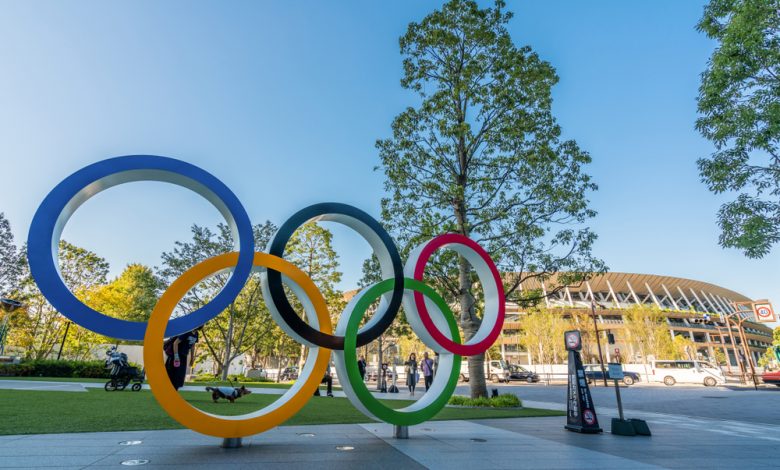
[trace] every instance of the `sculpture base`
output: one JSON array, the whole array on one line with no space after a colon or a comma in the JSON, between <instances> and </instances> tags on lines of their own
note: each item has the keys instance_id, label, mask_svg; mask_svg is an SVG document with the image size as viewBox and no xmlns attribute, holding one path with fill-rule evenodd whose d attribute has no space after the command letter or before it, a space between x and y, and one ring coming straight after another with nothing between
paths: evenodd
<instances>
[{"instance_id":1,"label":"sculpture base","mask_svg":"<svg viewBox=\"0 0 780 470\"><path fill-rule=\"evenodd\" d=\"M393 430L394 430L393 435L394 438L399 439L408 439L409 434L409 430L408 426L402 426L394 425Z\"/></svg>"}]
</instances>

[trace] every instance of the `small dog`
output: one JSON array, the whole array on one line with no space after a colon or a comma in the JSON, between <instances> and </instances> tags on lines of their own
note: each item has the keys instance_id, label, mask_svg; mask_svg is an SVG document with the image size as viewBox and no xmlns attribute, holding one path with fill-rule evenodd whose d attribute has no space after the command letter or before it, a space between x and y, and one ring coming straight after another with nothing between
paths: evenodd
<instances>
[{"instance_id":1,"label":"small dog","mask_svg":"<svg viewBox=\"0 0 780 470\"><path fill-rule=\"evenodd\" d=\"M220 398L229 400L230 403L234 403L236 399L241 397L253 393L243 385L239 388L223 387L208 387L207 385L206 390L212 392L212 399L216 404Z\"/></svg>"}]
</instances>

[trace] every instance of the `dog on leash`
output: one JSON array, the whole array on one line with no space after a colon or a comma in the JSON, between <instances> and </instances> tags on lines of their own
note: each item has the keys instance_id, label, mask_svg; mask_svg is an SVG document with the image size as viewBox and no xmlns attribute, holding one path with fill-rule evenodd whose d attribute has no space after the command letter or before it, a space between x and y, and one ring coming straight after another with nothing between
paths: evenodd
<instances>
[{"instance_id":1,"label":"dog on leash","mask_svg":"<svg viewBox=\"0 0 780 470\"><path fill-rule=\"evenodd\" d=\"M205 390L211 392L213 401L217 403L219 399L227 399L230 403L234 403L236 399L241 398L241 397L252 393L251 391L244 386L234 388L232 387L211 387L207 386Z\"/></svg>"}]
</instances>

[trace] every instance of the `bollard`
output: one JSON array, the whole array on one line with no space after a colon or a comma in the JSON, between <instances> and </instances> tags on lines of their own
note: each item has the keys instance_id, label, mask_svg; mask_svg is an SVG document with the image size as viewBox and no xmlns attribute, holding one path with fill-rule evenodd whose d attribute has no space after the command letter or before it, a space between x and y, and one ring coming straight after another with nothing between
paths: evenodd
<instances>
[{"instance_id":1,"label":"bollard","mask_svg":"<svg viewBox=\"0 0 780 470\"><path fill-rule=\"evenodd\" d=\"M408 426L404 426L394 425L394 438L399 439L408 439L408 437L409 431Z\"/></svg>"}]
</instances>

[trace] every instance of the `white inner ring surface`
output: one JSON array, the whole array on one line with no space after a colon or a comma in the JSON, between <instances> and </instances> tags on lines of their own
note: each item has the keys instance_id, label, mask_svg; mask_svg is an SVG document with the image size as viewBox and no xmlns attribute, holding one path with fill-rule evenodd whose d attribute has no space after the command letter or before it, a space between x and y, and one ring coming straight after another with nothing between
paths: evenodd
<instances>
[{"instance_id":1,"label":"white inner ring surface","mask_svg":"<svg viewBox=\"0 0 780 470\"><path fill-rule=\"evenodd\" d=\"M499 308L499 291L492 270L484 258L468 246L458 243L443 244L439 249L450 249L462 256L470 263L477 275L482 285L484 296L485 306L482 322L475 335L463 344L468 345L473 345L485 340L498 322ZM412 293L407 291L404 296L403 304L408 321L422 342L438 351L434 345L438 345L437 341L432 337L423 324ZM410 254L404 268L405 277L413 278L415 269L417 265L422 251L430 241L416 247ZM439 331L446 335L448 329L445 323L438 322L435 315L431 314L433 322ZM430 314L436 308L435 303L426 297L424 299L426 307Z\"/></svg>"},{"instance_id":2,"label":"white inner ring surface","mask_svg":"<svg viewBox=\"0 0 780 470\"><path fill-rule=\"evenodd\" d=\"M216 208L225 219L231 230L234 242L234 249L239 252L240 246L239 235L235 219L227 206L218 195L201 183L197 181L177 173L163 170L147 169L123 171L106 176L95 181L83 188L70 199L61 212L56 221L53 231L51 243L52 257L58 273L62 279L59 263L59 243L65 226L76 210L88 200L101 192L114 186L130 182L153 181L168 183L191 190L204 198Z\"/></svg>"},{"instance_id":3,"label":"white inner ring surface","mask_svg":"<svg viewBox=\"0 0 780 470\"><path fill-rule=\"evenodd\" d=\"M439 352L439 362L434 379L429 390L424 393L423 397L406 407L395 410L399 412L414 412L431 405L437 398L443 394L449 382L450 375L453 369L455 355L447 351L434 341L433 345L429 345L435 352ZM371 417L376 420L381 421L379 417L375 416L358 398L354 390L354 386L348 378L345 359L344 351L334 350L333 353L336 370L343 390L352 404L367 416ZM348 322L354 312L354 307L367 291L377 284L373 284L362 290L352 298L344 310L336 328L336 334L341 336L345 335ZM429 311L435 324L442 329L447 338L453 339L444 315L435 303L431 302L432 306ZM420 337L421 330L412 325L413 331ZM405 290L404 296L411 296L413 291ZM377 372L378 378L381 373L381 364L379 364ZM419 374L423 370L418 367ZM403 384L397 384L400 388Z\"/></svg>"},{"instance_id":4,"label":"white inner ring surface","mask_svg":"<svg viewBox=\"0 0 780 470\"><path fill-rule=\"evenodd\" d=\"M310 347L303 367L299 374L298 378L290 389L289 389L272 403L263 408L254 412L241 415L218 415L199 410L211 416L225 420L241 420L254 418L270 414L282 406L300 391L313 372L319 351L319 346ZM293 292L302 303L306 317L310 324L315 328L320 329L319 321L313 304L301 287L291 279L283 275L282 280ZM264 267L255 266L252 272L264 272L266 268Z\"/></svg>"},{"instance_id":5,"label":"white inner ring surface","mask_svg":"<svg viewBox=\"0 0 780 470\"><path fill-rule=\"evenodd\" d=\"M387 248L377 233L363 222L353 217L342 214L325 214L311 219L305 223L313 221L330 221L339 223L353 229L369 243L380 264L380 268L384 280L395 276L391 257ZM268 308L273 318L287 334L298 342L311 347L317 346L304 338L291 328L283 318L276 307L271 296L268 286L267 272L262 272L261 277L261 288ZM386 310L392 297L392 290L382 295L377 312L382 312ZM376 313L360 328L359 333L375 325L381 316ZM270 245L273 241L273 237L266 250L270 252ZM344 317L344 311L340 315Z\"/></svg>"}]
</instances>

